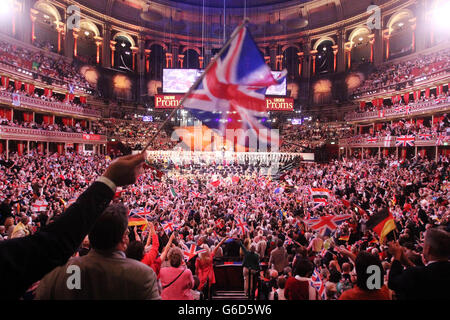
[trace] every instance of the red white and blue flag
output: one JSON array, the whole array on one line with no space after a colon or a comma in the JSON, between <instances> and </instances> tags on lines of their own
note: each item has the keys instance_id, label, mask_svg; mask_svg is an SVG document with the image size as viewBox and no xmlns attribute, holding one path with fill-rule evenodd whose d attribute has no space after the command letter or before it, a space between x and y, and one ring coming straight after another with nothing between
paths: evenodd
<instances>
[{"instance_id":1,"label":"red white and blue flag","mask_svg":"<svg viewBox=\"0 0 450 320\"><path fill-rule=\"evenodd\" d=\"M321 278L320 274L317 268L315 268L311 278L311 283L313 287L317 290L322 300L326 300L326 290L325 285Z\"/></svg>"},{"instance_id":2,"label":"red white and blue flag","mask_svg":"<svg viewBox=\"0 0 450 320\"><path fill-rule=\"evenodd\" d=\"M405 136L400 136L396 138L396 146L404 146L402 147L410 146L414 146L415 141L415 137L412 135L407 135Z\"/></svg>"},{"instance_id":3,"label":"red white and blue flag","mask_svg":"<svg viewBox=\"0 0 450 320\"><path fill-rule=\"evenodd\" d=\"M313 231L317 231L322 235L330 236L337 228L341 224L345 221L352 217L348 214L346 215L329 215L318 217L311 218L304 221Z\"/></svg>"},{"instance_id":4,"label":"red white and blue flag","mask_svg":"<svg viewBox=\"0 0 450 320\"><path fill-rule=\"evenodd\" d=\"M183 244L182 243L184 259L187 261L191 260L194 257L200 253L202 253L206 252L206 249L202 249L204 248L198 246L195 244L191 244L189 247Z\"/></svg>"},{"instance_id":5,"label":"red white and blue flag","mask_svg":"<svg viewBox=\"0 0 450 320\"><path fill-rule=\"evenodd\" d=\"M266 121L268 117L265 102L265 92L269 86L278 85L284 78L287 72L283 72L280 78L275 80L269 67L246 27L233 32L234 37L221 55L214 60L201 81L186 98L182 106L204 124L225 138L227 130L249 130L255 134L259 141L268 142L278 138L273 135ZM244 146L246 133L237 138L237 144Z\"/></svg>"},{"instance_id":6,"label":"red white and blue flag","mask_svg":"<svg viewBox=\"0 0 450 320\"><path fill-rule=\"evenodd\" d=\"M175 225L175 223L171 221L163 221L165 222L161 222L161 224L163 228L164 231L168 234L172 232L177 229L177 225Z\"/></svg>"},{"instance_id":7,"label":"red white and blue flag","mask_svg":"<svg viewBox=\"0 0 450 320\"><path fill-rule=\"evenodd\" d=\"M242 220L239 218L234 219L236 220L236 227L240 229L239 230L243 233L241 234L245 234L245 232L249 230L248 227L247 223L243 220Z\"/></svg>"}]
</instances>

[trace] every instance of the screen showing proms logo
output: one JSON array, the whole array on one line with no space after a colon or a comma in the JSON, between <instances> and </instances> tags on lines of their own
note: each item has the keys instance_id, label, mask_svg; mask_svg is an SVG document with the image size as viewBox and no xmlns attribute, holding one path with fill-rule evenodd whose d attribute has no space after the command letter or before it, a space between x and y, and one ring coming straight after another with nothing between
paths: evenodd
<instances>
[{"instance_id":1,"label":"screen showing proms logo","mask_svg":"<svg viewBox=\"0 0 450 320\"><path fill-rule=\"evenodd\" d=\"M203 70L195 69L163 69L163 93L186 93L194 83L198 77L202 74ZM267 89L266 94L268 96L286 96L286 78L280 85L275 86L271 86ZM271 71L275 78L278 78L282 71Z\"/></svg>"}]
</instances>

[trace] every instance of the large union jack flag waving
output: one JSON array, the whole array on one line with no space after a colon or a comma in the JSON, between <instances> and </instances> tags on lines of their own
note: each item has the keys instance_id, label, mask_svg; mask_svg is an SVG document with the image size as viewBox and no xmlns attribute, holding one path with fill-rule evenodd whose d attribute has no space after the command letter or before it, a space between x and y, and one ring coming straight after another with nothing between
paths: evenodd
<instances>
[{"instance_id":1,"label":"large union jack flag waving","mask_svg":"<svg viewBox=\"0 0 450 320\"><path fill-rule=\"evenodd\" d=\"M287 72L283 72L279 79L274 79L270 69L246 27L236 30L229 46L212 63L197 86L192 88L191 93L187 95L182 104L185 109L189 110L191 114L225 138L227 130L241 130L253 132L259 140L267 143L279 138L270 132L266 119L267 115L265 101L265 94L267 87L281 83ZM244 146L246 142L239 138L246 136L237 134L237 143Z\"/></svg>"},{"instance_id":2,"label":"large union jack flag waving","mask_svg":"<svg viewBox=\"0 0 450 320\"><path fill-rule=\"evenodd\" d=\"M312 230L320 232L321 235L325 235L330 236L337 228L341 224L346 220L348 220L352 216L347 214L348 215L328 215L310 219L304 221Z\"/></svg>"}]
</instances>

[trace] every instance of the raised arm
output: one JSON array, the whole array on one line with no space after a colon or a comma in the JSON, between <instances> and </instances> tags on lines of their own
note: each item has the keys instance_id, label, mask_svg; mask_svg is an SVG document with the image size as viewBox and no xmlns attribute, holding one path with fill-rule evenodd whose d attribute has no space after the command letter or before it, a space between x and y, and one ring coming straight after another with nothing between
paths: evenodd
<instances>
[{"instance_id":1,"label":"raised arm","mask_svg":"<svg viewBox=\"0 0 450 320\"><path fill-rule=\"evenodd\" d=\"M85 236L90 232L96 221L109 204L115 193L116 186L124 186L134 183L144 159L143 155L121 157L116 160L107 168L106 172L83 193L79 196L76 202L72 205L52 223L46 226L33 235L22 238L18 238L0 242L0 282L3 290L0 290L0 298L17 299L34 283L56 267L65 264L70 257L75 253Z\"/></svg>"},{"instance_id":2,"label":"raised arm","mask_svg":"<svg viewBox=\"0 0 450 320\"><path fill-rule=\"evenodd\" d=\"M217 251L221 246L228 238L229 237L224 237L218 244L214 249L212 254L214 257Z\"/></svg>"},{"instance_id":3,"label":"raised arm","mask_svg":"<svg viewBox=\"0 0 450 320\"><path fill-rule=\"evenodd\" d=\"M174 236L174 232L172 232L172 233L167 244L166 245L161 254L161 260L162 262L166 260L165 259L169 250L170 249L175 235Z\"/></svg>"}]
</instances>

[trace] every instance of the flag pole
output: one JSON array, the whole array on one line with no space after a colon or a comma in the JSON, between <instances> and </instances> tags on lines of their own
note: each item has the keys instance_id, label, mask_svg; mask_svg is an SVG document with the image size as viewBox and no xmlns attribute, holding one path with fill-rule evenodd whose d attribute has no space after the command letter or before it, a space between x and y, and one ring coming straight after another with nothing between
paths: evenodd
<instances>
[{"instance_id":1,"label":"flag pole","mask_svg":"<svg viewBox=\"0 0 450 320\"><path fill-rule=\"evenodd\" d=\"M143 154L147 150L150 145L155 139L169 120L181 107L183 103L186 99L194 90L200 83L203 79L206 74L216 61L218 57L220 57L223 53L237 36L241 29L245 27L249 23L249 18L245 18L241 24L236 28L231 36L221 49L212 59L202 74L194 83L189 90L184 96L181 100L179 104L170 114L159 128L156 133L152 136L142 152Z\"/></svg>"}]
</instances>

